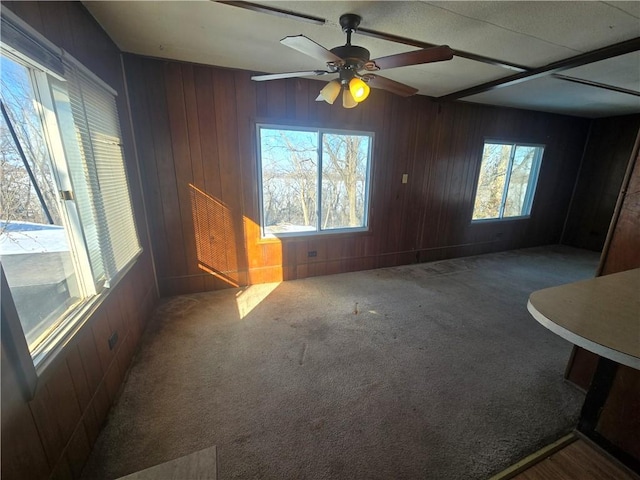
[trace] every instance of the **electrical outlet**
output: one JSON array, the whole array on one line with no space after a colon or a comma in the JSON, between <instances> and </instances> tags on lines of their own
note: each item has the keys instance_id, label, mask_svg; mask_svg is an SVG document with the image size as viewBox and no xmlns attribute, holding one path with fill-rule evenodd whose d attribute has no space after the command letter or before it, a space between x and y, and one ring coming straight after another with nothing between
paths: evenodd
<instances>
[{"instance_id":1,"label":"electrical outlet","mask_svg":"<svg viewBox=\"0 0 640 480\"><path fill-rule=\"evenodd\" d=\"M402 175L402 184L406 184L408 181L408 173L407 175L406 173Z\"/></svg>"},{"instance_id":2,"label":"electrical outlet","mask_svg":"<svg viewBox=\"0 0 640 480\"><path fill-rule=\"evenodd\" d=\"M308 257L317 257L317 251L313 250L315 251L308 251Z\"/></svg>"},{"instance_id":3,"label":"electrical outlet","mask_svg":"<svg viewBox=\"0 0 640 480\"><path fill-rule=\"evenodd\" d=\"M114 349L117 343L118 339L118 334L116 330L108 339L109 349L112 350Z\"/></svg>"}]
</instances>

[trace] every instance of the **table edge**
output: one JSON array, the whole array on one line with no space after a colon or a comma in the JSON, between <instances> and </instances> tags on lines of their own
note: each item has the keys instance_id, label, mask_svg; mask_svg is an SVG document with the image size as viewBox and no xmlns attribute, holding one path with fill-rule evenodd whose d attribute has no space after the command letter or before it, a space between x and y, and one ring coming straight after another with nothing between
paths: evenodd
<instances>
[{"instance_id":1,"label":"table edge","mask_svg":"<svg viewBox=\"0 0 640 480\"><path fill-rule=\"evenodd\" d=\"M574 344L601 356L635 369L640 370L640 358L634 356L611 348L588 339L577 334L557 324L539 312L529 299L527 303L527 309L536 321L551 331Z\"/></svg>"}]
</instances>

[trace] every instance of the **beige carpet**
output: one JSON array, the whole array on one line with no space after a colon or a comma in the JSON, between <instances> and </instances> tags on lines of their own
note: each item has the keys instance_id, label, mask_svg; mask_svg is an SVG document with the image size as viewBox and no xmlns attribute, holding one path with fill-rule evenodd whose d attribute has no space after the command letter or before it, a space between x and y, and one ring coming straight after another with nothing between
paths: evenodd
<instances>
[{"instance_id":1,"label":"beige carpet","mask_svg":"<svg viewBox=\"0 0 640 480\"><path fill-rule=\"evenodd\" d=\"M146 332L117 405L113 409L84 471L85 478L115 478L216 444L219 478L308 479L483 479L572 430L576 422L584 395L563 381L563 373L572 346L538 324L526 311L527 297L532 290L592 277L599 257L595 253L563 247L548 247L316 278L165 299Z\"/></svg>"}]
</instances>

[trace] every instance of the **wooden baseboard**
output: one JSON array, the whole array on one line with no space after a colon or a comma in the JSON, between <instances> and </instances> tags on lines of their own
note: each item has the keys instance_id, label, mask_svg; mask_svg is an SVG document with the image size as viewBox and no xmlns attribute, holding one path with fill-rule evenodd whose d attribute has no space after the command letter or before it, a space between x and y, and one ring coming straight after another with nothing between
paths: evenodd
<instances>
[{"instance_id":1,"label":"wooden baseboard","mask_svg":"<svg viewBox=\"0 0 640 480\"><path fill-rule=\"evenodd\" d=\"M534 465L550 456L578 439L578 438L573 432L546 446L521 460L499 473L491 477L489 480L505 480L510 479Z\"/></svg>"}]
</instances>

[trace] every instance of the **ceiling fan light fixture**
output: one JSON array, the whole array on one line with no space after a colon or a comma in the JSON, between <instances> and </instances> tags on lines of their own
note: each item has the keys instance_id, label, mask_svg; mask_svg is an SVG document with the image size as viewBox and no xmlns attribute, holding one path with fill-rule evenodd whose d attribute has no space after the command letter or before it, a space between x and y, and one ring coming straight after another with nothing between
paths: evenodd
<instances>
[{"instance_id":1,"label":"ceiling fan light fixture","mask_svg":"<svg viewBox=\"0 0 640 480\"><path fill-rule=\"evenodd\" d=\"M318 96L317 101L323 100L332 105L340 93L341 88L341 84L339 80L334 80L329 82L323 87Z\"/></svg>"},{"instance_id":2,"label":"ceiling fan light fixture","mask_svg":"<svg viewBox=\"0 0 640 480\"><path fill-rule=\"evenodd\" d=\"M354 98L349 88L344 88L343 91L343 107L348 109L356 107L358 103Z\"/></svg>"},{"instance_id":3,"label":"ceiling fan light fixture","mask_svg":"<svg viewBox=\"0 0 640 480\"><path fill-rule=\"evenodd\" d=\"M359 103L365 100L368 96L370 92L370 88L365 81L357 77L355 77L350 80L349 85L349 90L354 100Z\"/></svg>"}]
</instances>

